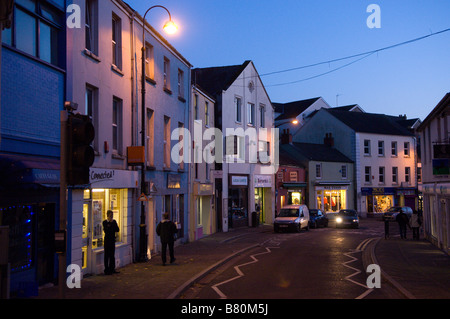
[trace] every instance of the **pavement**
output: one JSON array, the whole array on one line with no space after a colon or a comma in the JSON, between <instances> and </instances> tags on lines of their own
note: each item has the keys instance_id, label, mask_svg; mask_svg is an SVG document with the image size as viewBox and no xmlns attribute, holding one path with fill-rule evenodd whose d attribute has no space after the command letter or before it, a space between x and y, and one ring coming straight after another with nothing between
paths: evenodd
<instances>
[{"instance_id":1,"label":"pavement","mask_svg":"<svg viewBox=\"0 0 450 319\"><path fill-rule=\"evenodd\" d=\"M176 262L163 266L159 255L154 256L146 262L130 264L119 269L120 273L112 275L97 275L84 278L81 282L81 288L65 289L65 299L179 299L187 289L209 273L233 258L259 245L262 237L255 234L266 233L268 237L274 231L271 225L261 225L255 228L242 228L223 233L216 233L193 242L181 245L175 247ZM379 238L374 238L364 249L366 263L374 263L380 266L383 279L396 289L402 299L450 299L450 257L427 241L423 240L401 239L396 235L389 239ZM58 287L39 288L39 295L32 299L56 299L60 297ZM407 234L411 237L411 231Z\"/></svg>"}]
</instances>

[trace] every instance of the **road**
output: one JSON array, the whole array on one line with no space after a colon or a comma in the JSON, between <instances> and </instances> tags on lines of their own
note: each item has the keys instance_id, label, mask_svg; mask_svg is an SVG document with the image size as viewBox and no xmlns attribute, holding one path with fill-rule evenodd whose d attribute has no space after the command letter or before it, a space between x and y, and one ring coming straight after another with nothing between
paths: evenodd
<instances>
[{"instance_id":1,"label":"road","mask_svg":"<svg viewBox=\"0 0 450 319\"><path fill-rule=\"evenodd\" d=\"M384 227L381 221L370 219L362 219L359 229L336 229L333 222L326 228L312 229L298 233L280 233L268 232L259 234L260 246L245 253L233 259L204 278L185 293L181 298L192 299L353 299L402 298L389 285L382 281L380 289L368 289L366 285L368 274L364 268L362 260L362 252L367 246L370 240L384 236ZM239 238L235 240L245 240L245 238Z\"/></svg>"}]
</instances>

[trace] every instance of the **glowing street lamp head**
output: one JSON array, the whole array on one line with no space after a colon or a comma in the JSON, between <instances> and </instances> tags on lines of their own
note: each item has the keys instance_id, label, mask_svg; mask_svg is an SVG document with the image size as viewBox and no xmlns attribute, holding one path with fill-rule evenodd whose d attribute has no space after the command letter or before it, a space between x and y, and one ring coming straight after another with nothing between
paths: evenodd
<instances>
[{"instance_id":1,"label":"glowing street lamp head","mask_svg":"<svg viewBox=\"0 0 450 319\"><path fill-rule=\"evenodd\" d=\"M298 120L294 120L293 119L292 124L296 125L300 122Z\"/></svg>"},{"instance_id":2,"label":"glowing street lamp head","mask_svg":"<svg viewBox=\"0 0 450 319\"><path fill-rule=\"evenodd\" d=\"M170 21L166 22L163 28L165 32L169 34L173 34L177 32L178 28L178 27L172 20L168 20Z\"/></svg>"}]
</instances>

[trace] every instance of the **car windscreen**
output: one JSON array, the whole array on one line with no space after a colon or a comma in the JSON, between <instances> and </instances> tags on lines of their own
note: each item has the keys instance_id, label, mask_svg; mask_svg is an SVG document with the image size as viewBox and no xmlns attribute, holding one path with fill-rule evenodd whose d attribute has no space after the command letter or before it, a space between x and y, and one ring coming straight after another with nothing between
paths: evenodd
<instances>
[{"instance_id":1,"label":"car windscreen","mask_svg":"<svg viewBox=\"0 0 450 319\"><path fill-rule=\"evenodd\" d=\"M299 215L299 210L297 209L281 209L279 214L278 217L298 217Z\"/></svg>"},{"instance_id":2,"label":"car windscreen","mask_svg":"<svg viewBox=\"0 0 450 319\"><path fill-rule=\"evenodd\" d=\"M356 212L352 211L341 211L340 210L339 215L346 216L355 216L357 215Z\"/></svg>"},{"instance_id":3,"label":"car windscreen","mask_svg":"<svg viewBox=\"0 0 450 319\"><path fill-rule=\"evenodd\" d=\"M386 212L399 212L401 209L401 207L393 207L389 208Z\"/></svg>"}]
</instances>

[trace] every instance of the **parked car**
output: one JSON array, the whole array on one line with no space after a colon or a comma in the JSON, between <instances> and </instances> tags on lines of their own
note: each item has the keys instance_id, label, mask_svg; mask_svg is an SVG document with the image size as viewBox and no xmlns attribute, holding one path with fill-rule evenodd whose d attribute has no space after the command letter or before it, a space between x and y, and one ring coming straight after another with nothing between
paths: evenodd
<instances>
[{"instance_id":1,"label":"parked car","mask_svg":"<svg viewBox=\"0 0 450 319\"><path fill-rule=\"evenodd\" d=\"M328 217L319 209L310 209L309 212L310 215L310 219L309 226L313 228L317 228L321 226L324 227L328 227Z\"/></svg>"},{"instance_id":2,"label":"parked car","mask_svg":"<svg viewBox=\"0 0 450 319\"><path fill-rule=\"evenodd\" d=\"M302 229L309 230L309 224L310 216L308 207L305 205L289 205L282 207L279 213L274 222L274 232L294 230L298 232Z\"/></svg>"},{"instance_id":3,"label":"parked car","mask_svg":"<svg viewBox=\"0 0 450 319\"><path fill-rule=\"evenodd\" d=\"M344 210L340 210L336 217L335 222L336 220L336 228L348 226L356 228L359 228L359 219L358 215L356 211L351 209L342 209Z\"/></svg>"},{"instance_id":4,"label":"parked car","mask_svg":"<svg viewBox=\"0 0 450 319\"><path fill-rule=\"evenodd\" d=\"M394 221L395 221L396 217L400 211L402 211L410 218L413 212L411 208L407 206L396 206L389 208L383 215L383 220Z\"/></svg>"}]
</instances>

